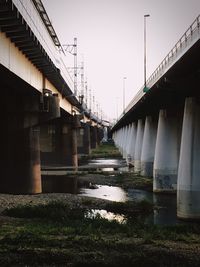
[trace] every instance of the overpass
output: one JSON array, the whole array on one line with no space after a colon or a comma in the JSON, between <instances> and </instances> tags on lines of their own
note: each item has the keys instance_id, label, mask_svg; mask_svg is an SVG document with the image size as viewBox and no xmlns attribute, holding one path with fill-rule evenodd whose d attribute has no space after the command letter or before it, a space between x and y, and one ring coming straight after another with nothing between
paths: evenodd
<instances>
[{"instance_id":1,"label":"overpass","mask_svg":"<svg viewBox=\"0 0 200 267\"><path fill-rule=\"evenodd\" d=\"M113 137L114 141L129 164L134 166L134 171L144 176L153 177L153 191L156 193L177 193L177 217L184 219L200 219L200 111L200 63L199 59L200 47L200 16L198 16L164 59L147 81L147 88L142 87L126 108L124 114L122 114L112 129Z\"/></svg>"},{"instance_id":2,"label":"overpass","mask_svg":"<svg viewBox=\"0 0 200 267\"><path fill-rule=\"evenodd\" d=\"M88 108L82 94L74 89L74 84L60 55L62 47L41 1L39 0L0 0L0 61L1 93L0 103L1 125L1 137L0 141L1 149L1 163L0 192L9 193L42 193L41 166L53 165L60 166L73 166L76 170L78 166L78 158L80 154L86 154L90 153L90 149L96 147L102 137L103 126L102 121Z\"/></svg>"}]
</instances>

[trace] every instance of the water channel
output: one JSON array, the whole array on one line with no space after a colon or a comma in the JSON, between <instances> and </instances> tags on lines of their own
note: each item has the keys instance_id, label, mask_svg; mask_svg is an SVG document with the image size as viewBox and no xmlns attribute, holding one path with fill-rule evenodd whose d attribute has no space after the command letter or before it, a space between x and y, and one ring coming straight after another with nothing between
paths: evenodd
<instances>
[{"instance_id":1,"label":"water channel","mask_svg":"<svg viewBox=\"0 0 200 267\"><path fill-rule=\"evenodd\" d=\"M160 225L172 225L177 224L182 222L177 219L176 212L176 195L156 194L142 190L134 189L128 189L126 192L123 188L119 187L103 185L97 185L97 189L80 188L80 195L93 197L115 201L119 201L124 202L132 200L138 201L145 200L149 201L154 204L156 208L153 213L148 219L148 222ZM96 159L88 162L88 166L96 166L98 170L103 166L102 171L112 171L117 170L122 172L128 170L128 168L123 160L113 159ZM106 218L111 217L109 218L114 218L114 215L110 213L108 214L104 211L98 211L102 216ZM121 220L121 217L118 219Z\"/></svg>"}]
</instances>

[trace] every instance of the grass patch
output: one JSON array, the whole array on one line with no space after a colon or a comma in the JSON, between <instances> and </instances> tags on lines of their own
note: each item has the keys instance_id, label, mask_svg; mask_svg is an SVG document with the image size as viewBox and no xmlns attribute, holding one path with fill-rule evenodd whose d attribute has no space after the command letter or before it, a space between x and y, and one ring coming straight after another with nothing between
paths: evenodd
<instances>
[{"instance_id":1,"label":"grass patch","mask_svg":"<svg viewBox=\"0 0 200 267\"><path fill-rule=\"evenodd\" d=\"M144 217L148 216L149 215L153 212L153 205L149 202L145 200L143 200L138 202L134 201L120 202L115 202L106 204L105 209L114 213L124 214L127 218Z\"/></svg>"},{"instance_id":2,"label":"grass patch","mask_svg":"<svg viewBox=\"0 0 200 267\"><path fill-rule=\"evenodd\" d=\"M77 207L78 208L72 208L66 203L61 202L57 201L53 201L45 205L43 204L42 204L34 206L26 205L20 205L16 207L8 209L7 209L2 213L8 216L16 217L21 218L34 218L47 219L58 222L63 222L72 218L74 219L72 220L79 220L84 218L85 210L85 209Z\"/></svg>"},{"instance_id":3,"label":"grass patch","mask_svg":"<svg viewBox=\"0 0 200 267\"><path fill-rule=\"evenodd\" d=\"M121 173L116 175L116 183L120 186L126 189L133 188L138 189L142 189L148 191L152 191L153 189L153 179L148 177L144 177L131 172L129 173Z\"/></svg>"},{"instance_id":4,"label":"grass patch","mask_svg":"<svg viewBox=\"0 0 200 267\"><path fill-rule=\"evenodd\" d=\"M100 158L98 157L105 158L122 158L121 154L117 148L116 148L114 144L106 143L102 143L104 144L100 144L96 149L92 149L91 154L89 157L92 158Z\"/></svg>"},{"instance_id":5,"label":"grass patch","mask_svg":"<svg viewBox=\"0 0 200 267\"><path fill-rule=\"evenodd\" d=\"M3 213L6 215L23 218L19 220L11 220L0 226L0 266L7 266L83 266L149 266L153 264L153 266L199 266L200 255L192 248L192 243L197 247L200 242L200 225L157 226L144 224L143 220L128 220L122 224L115 221L109 221L98 216L90 218L84 216L89 209L77 208L70 208L67 204L60 202L53 202L46 205L28 206L21 206L14 208L8 209ZM113 203L107 206L108 210L119 213L125 211L129 214L136 210L135 218L140 218L141 213L147 214L153 207L147 202L142 201L137 203L130 202L126 203ZM184 247L179 248L183 242L191 245L191 249L187 248L185 254Z\"/></svg>"}]
</instances>

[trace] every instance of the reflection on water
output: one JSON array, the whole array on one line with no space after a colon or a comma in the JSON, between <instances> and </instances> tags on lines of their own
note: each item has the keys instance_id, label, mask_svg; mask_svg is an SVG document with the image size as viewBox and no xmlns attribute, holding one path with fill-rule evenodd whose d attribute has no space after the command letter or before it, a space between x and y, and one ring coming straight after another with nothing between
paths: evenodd
<instances>
[{"instance_id":1,"label":"reflection on water","mask_svg":"<svg viewBox=\"0 0 200 267\"><path fill-rule=\"evenodd\" d=\"M139 201L146 200L152 203L153 201L153 196L152 192L148 192L143 190L137 189L128 189L128 195L129 199L136 201Z\"/></svg>"},{"instance_id":2,"label":"reflection on water","mask_svg":"<svg viewBox=\"0 0 200 267\"><path fill-rule=\"evenodd\" d=\"M153 194L153 202L156 207L158 207L158 209L156 209L155 208L153 217L154 223L154 224L167 225L173 225L179 223L179 222L176 215L176 195L167 194L160 195L162 194Z\"/></svg>"},{"instance_id":3,"label":"reflection on water","mask_svg":"<svg viewBox=\"0 0 200 267\"><path fill-rule=\"evenodd\" d=\"M123 171L129 171L128 167L125 160L123 159L111 159L100 158L96 159L88 161L88 166L90 167L94 167L94 166L103 171L116 171L114 170Z\"/></svg>"},{"instance_id":4,"label":"reflection on water","mask_svg":"<svg viewBox=\"0 0 200 267\"><path fill-rule=\"evenodd\" d=\"M125 221L125 217L123 215L117 214L110 212L107 211L102 209L101 210L99 209L93 209L87 213L86 216L86 217L91 218L93 218L99 215L103 218L104 218L110 221L115 220L121 223L123 223Z\"/></svg>"},{"instance_id":5,"label":"reflection on water","mask_svg":"<svg viewBox=\"0 0 200 267\"><path fill-rule=\"evenodd\" d=\"M88 165L107 165L109 168L109 165L126 165L126 161L122 159L109 159L99 158L97 159L96 159L88 161Z\"/></svg>"},{"instance_id":6,"label":"reflection on water","mask_svg":"<svg viewBox=\"0 0 200 267\"><path fill-rule=\"evenodd\" d=\"M155 194L151 192L147 192L143 190L131 189L129 188L127 192L119 187L99 185L97 189L81 189L80 192L82 195L87 196L110 200L120 202L118 201L125 202L130 200L139 201L146 200L154 204L155 208L156 207L153 213L147 220L148 223L152 223L162 225L171 225L175 224L180 223L176 216L176 195ZM130 171L124 159L111 159L99 158L93 160L87 161L89 166L94 166L103 171L113 171L117 170L123 172ZM103 210L94 210L94 215L99 212L101 216L105 218L113 218L114 214Z\"/></svg>"},{"instance_id":7,"label":"reflection on water","mask_svg":"<svg viewBox=\"0 0 200 267\"><path fill-rule=\"evenodd\" d=\"M84 188L80 189L80 194L84 196L88 196L93 197L110 200L112 201L123 202L124 202L130 199L128 198L127 193L122 188L118 187L101 185L100 186L99 184L97 189L86 189Z\"/></svg>"},{"instance_id":8,"label":"reflection on water","mask_svg":"<svg viewBox=\"0 0 200 267\"><path fill-rule=\"evenodd\" d=\"M176 216L176 195L171 195L154 194L151 192L147 192L143 190L129 189L126 193L126 191L119 187L110 186L98 185L98 189L81 189L80 193L85 196L95 197L119 202L125 202L129 200L139 201L146 200L154 204L155 208L156 207L152 215L147 218L147 223L153 223L159 225L172 225L180 223ZM106 211L103 211L101 214L104 218L111 216Z\"/></svg>"},{"instance_id":9,"label":"reflection on water","mask_svg":"<svg viewBox=\"0 0 200 267\"><path fill-rule=\"evenodd\" d=\"M105 171L111 171L109 172L114 171L114 168L103 168L100 170Z\"/></svg>"}]
</instances>

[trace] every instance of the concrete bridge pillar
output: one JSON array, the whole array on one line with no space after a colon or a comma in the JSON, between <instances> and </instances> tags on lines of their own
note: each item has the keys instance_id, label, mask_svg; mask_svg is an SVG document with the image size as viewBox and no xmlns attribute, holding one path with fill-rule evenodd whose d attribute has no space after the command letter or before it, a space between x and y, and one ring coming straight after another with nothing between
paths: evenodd
<instances>
[{"instance_id":1,"label":"concrete bridge pillar","mask_svg":"<svg viewBox=\"0 0 200 267\"><path fill-rule=\"evenodd\" d=\"M127 165L130 161L130 151L129 153L130 149L130 146L132 138L132 124L129 124L128 127L128 132L127 136L126 140L127 138L126 143L126 159Z\"/></svg>"},{"instance_id":2,"label":"concrete bridge pillar","mask_svg":"<svg viewBox=\"0 0 200 267\"><path fill-rule=\"evenodd\" d=\"M97 127L97 142L99 146L101 142L103 140L104 134L104 129L102 128Z\"/></svg>"},{"instance_id":3,"label":"concrete bridge pillar","mask_svg":"<svg viewBox=\"0 0 200 267\"><path fill-rule=\"evenodd\" d=\"M77 130L76 128L72 128L72 141L71 139L72 143L72 165L76 170L78 167L78 158L77 143Z\"/></svg>"},{"instance_id":4,"label":"concrete bridge pillar","mask_svg":"<svg viewBox=\"0 0 200 267\"><path fill-rule=\"evenodd\" d=\"M130 134L128 146L127 151L127 162L128 164L132 164L132 162L134 159L135 145L136 137L137 127L135 122L131 124Z\"/></svg>"},{"instance_id":5,"label":"concrete bridge pillar","mask_svg":"<svg viewBox=\"0 0 200 267\"><path fill-rule=\"evenodd\" d=\"M145 122L144 132L142 148L141 157L141 175L144 176L153 177L153 166L155 151L155 147L157 131L157 123L151 116L147 116Z\"/></svg>"},{"instance_id":6,"label":"concrete bridge pillar","mask_svg":"<svg viewBox=\"0 0 200 267\"><path fill-rule=\"evenodd\" d=\"M1 148L3 153L3 157L1 160L2 168L0 182L0 192L4 193L21 194L34 194L41 193L42 190L41 185L40 157L39 129L39 127L30 127L25 129L21 129L13 132L7 133L7 135L4 139L5 144L2 144Z\"/></svg>"},{"instance_id":7,"label":"concrete bridge pillar","mask_svg":"<svg viewBox=\"0 0 200 267\"><path fill-rule=\"evenodd\" d=\"M66 166L71 166L72 164L72 128L70 124L66 122L62 122L61 127L60 145L61 165L62 164Z\"/></svg>"},{"instance_id":8,"label":"concrete bridge pillar","mask_svg":"<svg viewBox=\"0 0 200 267\"><path fill-rule=\"evenodd\" d=\"M124 127L120 129L120 134L119 149L121 154L123 155L123 147L125 135L125 127Z\"/></svg>"},{"instance_id":9,"label":"concrete bridge pillar","mask_svg":"<svg viewBox=\"0 0 200 267\"><path fill-rule=\"evenodd\" d=\"M180 128L180 123L181 119L174 113L170 113L165 110L160 110L159 115L157 135L156 143L154 164L153 175L154 180L153 183L153 191L156 192L167 192L167 193L171 192L175 193L177 188L177 182L178 162L179 158Z\"/></svg>"},{"instance_id":10,"label":"concrete bridge pillar","mask_svg":"<svg viewBox=\"0 0 200 267\"><path fill-rule=\"evenodd\" d=\"M24 130L23 139L23 147L25 148L21 148L20 151L23 151L23 165L21 161L21 163L19 168L21 169L21 173L24 181L21 181L21 187L20 191L23 193L30 194L41 193L42 191L41 180L41 176L40 155L40 131L39 127L31 127Z\"/></svg>"},{"instance_id":11,"label":"concrete bridge pillar","mask_svg":"<svg viewBox=\"0 0 200 267\"><path fill-rule=\"evenodd\" d=\"M200 181L199 177L200 171L200 164L199 160L200 150L200 103L194 98L190 97L185 99L185 103L183 123L182 132L179 167L178 172L177 199L177 217L184 219L200 219Z\"/></svg>"},{"instance_id":12,"label":"concrete bridge pillar","mask_svg":"<svg viewBox=\"0 0 200 267\"><path fill-rule=\"evenodd\" d=\"M62 124L61 141L60 145L61 153L61 160L62 164L67 165L73 166L75 168L79 167L78 166L78 152L77 145L78 147L77 135L78 127L79 129L81 125L76 116L75 118L76 114L75 116L71 117L71 123L63 121Z\"/></svg>"},{"instance_id":13,"label":"concrete bridge pillar","mask_svg":"<svg viewBox=\"0 0 200 267\"><path fill-rule=\"evenodd\" d=\"M118 136L119 141L118 142L118 147L121 154L122 154L122 149L123 141L122 143L124 136L124 127L122 128L119 130L118 129L118 134L119 138Z\"/></svg>"},{"instance_id":14,"label":"concrete bridge pillar","mask_svg":"<svg viewBox=\"0 0 200 267\"><path fill-rule=\"evenodd\" d=\"M144 124L142 119L140 119L138 120L137 129L136 140L135 144L134 161L134 172L140 173L141 169L141 155L143 139L144 129Z\"/></svg>"},{"instance_id":15,"label":"concrete bridge pillar","mask_svg":"<svg viewBox=\"0 0 200 267\"><path fill-rule=\"evenodd\" d=\"M117 148L118 148L121 153L121 145L120 147L121 137L122 129L120 129L118 130L117 131L113 133L113 139Z\"/></svg>"},{"instance_id":16,"label":"concrete bridge pillar","mask_svg":"<svg viewBox=\"0 0 200 267\"><path fill-rule=\"evenodd\" d=\"M91 146L92 150L93 149L97 148L98 143L97 142L97 127L95 126L91 126L90 130L90 134Z\"/></svg>"},{"instance_id":17,"label":"concrete bridge pillar","mask_svg":"<svg viewBox=\"0 0 200 267\"><path fill-rule=\"evenodd\" d=\"M78 130L77 135L78 133L78 154L80 154L89 155L91 153L91 149L90 132L90 125L86 123L82 123L81 128Z\"/></svg>"},{"instance_id":18,"label":"concrete bridge pillar","mask_svg":"<svg viewBox=\"0 0 200 267\"><path fill-rule=\"evenodd\" d=\"M129 131L130 127L128 124L126 127L125 125L125 129L123 143L123 158L126 159L127 155L127 147L129 135Z\"/></svg>"}]
</instances>

